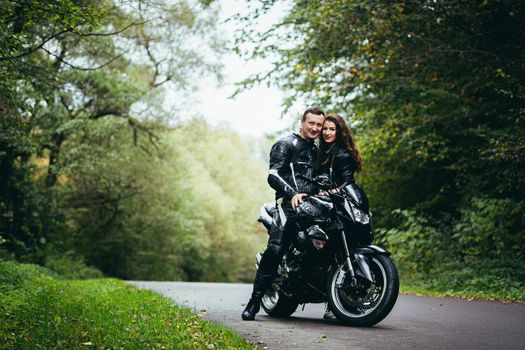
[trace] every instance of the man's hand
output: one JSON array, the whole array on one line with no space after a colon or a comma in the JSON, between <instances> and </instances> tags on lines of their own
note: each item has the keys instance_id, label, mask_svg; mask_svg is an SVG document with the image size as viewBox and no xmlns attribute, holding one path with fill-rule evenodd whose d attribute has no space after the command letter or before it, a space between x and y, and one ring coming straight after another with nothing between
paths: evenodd
<instances>
[{"instance_id":1,"label":"man's hand","mask_svg":"<svg viewBox=\"0 0 525 350\"><path fill-rule=\"evenodd\" d=\"M307 194L303 193L299 193L295 195L294 195L291 200L291 204L293 209L296 210L297 206L302 203L305 196L306 198Z\"/></svg>"}]
</instances>

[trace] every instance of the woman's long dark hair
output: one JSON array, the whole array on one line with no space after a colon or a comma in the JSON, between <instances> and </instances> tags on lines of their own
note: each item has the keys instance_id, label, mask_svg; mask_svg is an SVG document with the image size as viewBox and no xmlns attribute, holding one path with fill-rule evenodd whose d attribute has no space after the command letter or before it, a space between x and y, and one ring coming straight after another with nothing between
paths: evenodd
<instances>
[{"instance_id":1,"label":"woman's long dark hair","mask_svg":"<svg viewBox=\"0 0 525 350\"><path fill-rule=\"evenodd\" d=\"M336 126L336 137L335 142L336 146L342 149L346 149L353 157L355 161L356 165L356 172L358 172L362 169L363 161L360 155L357 147L350 131L344 120L340 115L336 114L330 114L326 116L325 121L329 121L333 122ZM328 160L328 156L327 152L331 145L326 143L321 134L320 141L320 164L325 164Z\"/></svg>"}]
</instances>

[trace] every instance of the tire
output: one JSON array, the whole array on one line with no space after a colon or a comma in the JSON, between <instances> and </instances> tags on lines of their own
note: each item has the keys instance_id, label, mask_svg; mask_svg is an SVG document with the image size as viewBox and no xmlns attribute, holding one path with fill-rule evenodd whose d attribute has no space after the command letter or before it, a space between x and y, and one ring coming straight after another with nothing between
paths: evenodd
<instances>
[{"instance_id":1,"label":"tire","mask_svg":"<svg viewBox=\"0 0 525 350\"><path fill-rule=\"evenodd\" d=\"M264 310L269 316L283 318L288 317L294 313L298 307L298 303L294 301L293 297L287 297L280 291L275 290L271 286L263 297L261 301L261 305Z\"/></svg>"},{"instance_id":2,"label":"tire","mask_svg":"<svg viewBox=\"0 0 525 350\"><path fill-rule=\"evenodd\" d=\"M283 318L288 317L296 311L298 304L293 298L288 297L281 292L275 289L273 282L270 288L266 292L261 301L261 305L265 312L270 316ZM257 254L256 259L256 270L258 270L262 258L263 250ZM278 269L278 274L280 275L282 270L280 265Z\"/></svg>"},{"instance_id":3,"label":"tire","mask_svg":"<svg viewBox=\"0 0 525 350\"><path fill-rule=\"evenodd\" d=\"M336 283L339 275L342 271L347 269L345 264L335 269L331 274L328 280L328 291L329 307L338 320L347 325L354 326L373 326L385 318L393 308L398 296L399 288L399 281L396 268L389 256L383 255L372 255L368 260L374 283L371 283L363 277L358 274L356 276L358 286L350 286L348 274L341 286L337 288Z\"/></svg>"}]
</instances>

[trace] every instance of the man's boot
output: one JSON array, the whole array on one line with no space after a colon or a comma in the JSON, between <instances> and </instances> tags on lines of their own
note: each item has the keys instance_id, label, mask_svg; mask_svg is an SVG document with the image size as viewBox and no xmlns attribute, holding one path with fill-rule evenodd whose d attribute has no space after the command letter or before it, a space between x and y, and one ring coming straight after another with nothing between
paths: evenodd
<instances>
[{"instance_id":1,"label":"man's boot","mask_svg":"<svg viewBox=\"0 0 525 350\"><path fill-rule=\"evenodd\" d=\"M260 270L257 270L256 276L254 281L253 290L251 297L244 310L242 314L242 320L254 320L255 316L260 309L261 300L264 295L271 284L273 280L273 275L267 275L260 272Z\"/></svg>"},{"instance_id":2,"label":"man's boot","mask_svg":"<svg viewBox=\"0 0 525 350\"><path fill-rule=\"evenodd\" d=\"M331 310L328 303L325 303L325 312L323 316L323 319L334 319L336 318L332 311Z\"/></svg>"}]
</instances>

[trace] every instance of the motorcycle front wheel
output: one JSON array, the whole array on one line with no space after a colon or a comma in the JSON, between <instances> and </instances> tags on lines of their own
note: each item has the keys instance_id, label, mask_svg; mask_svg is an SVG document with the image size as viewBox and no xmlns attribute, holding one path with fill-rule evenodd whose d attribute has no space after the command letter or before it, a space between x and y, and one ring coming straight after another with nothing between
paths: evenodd
<instances>
[{"instance_id":1,"label":"motorcycle front wheel","mask_svg":"<svg viewBox=\"0 0 525 350\"><path fill-rule=\"evenodd\" d=\"M385 318L391 311L397 299L399 290L399 281L397 271L390 257L383 255L369 256L368 262L374 282L372 283L359 274L356 274L356 283L352 286L350 276L347 272L347 268L346 264L341 265L332 272L328 280L328 296L330 309L337 318L342 322L348 325L355 326L373 326ZM343 279L341 273L345 276Z\"/></svg>"}]
</instances>

